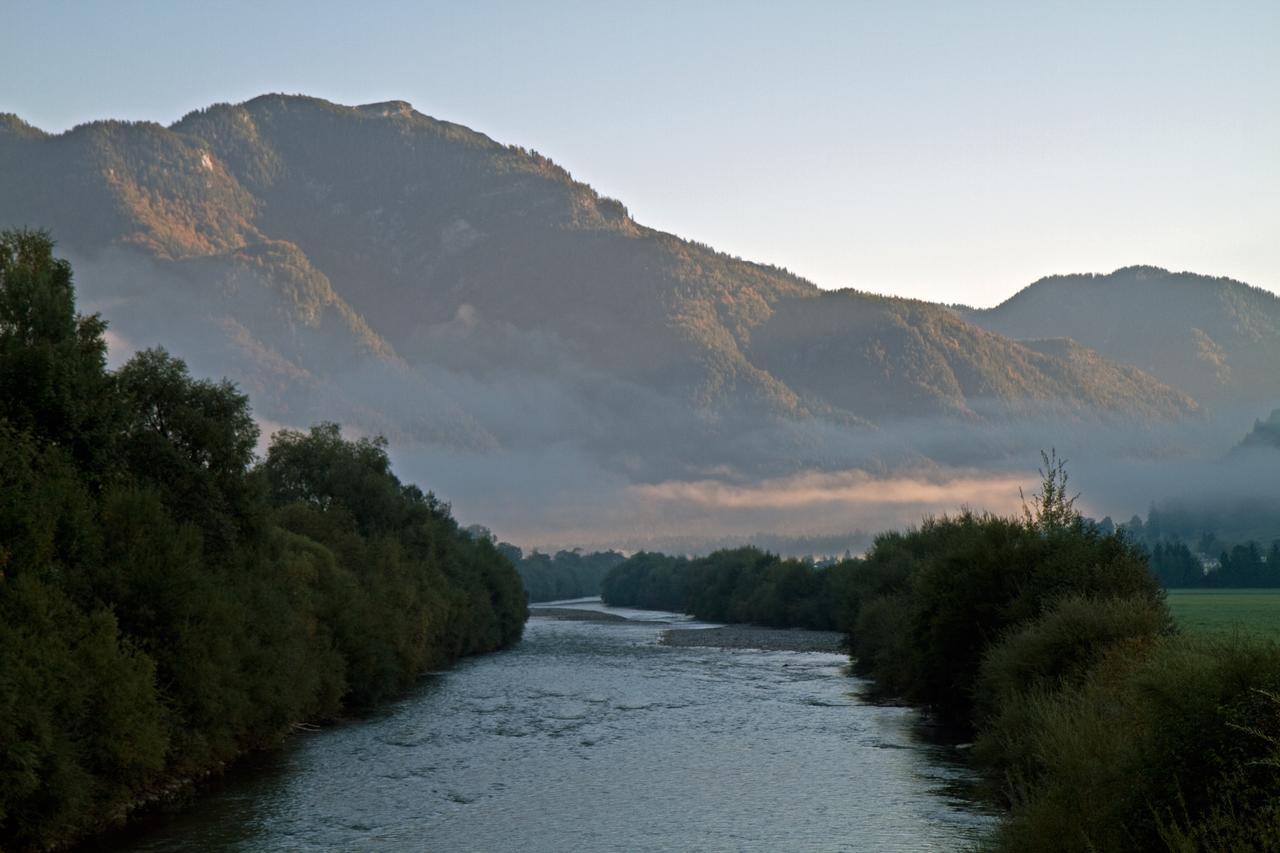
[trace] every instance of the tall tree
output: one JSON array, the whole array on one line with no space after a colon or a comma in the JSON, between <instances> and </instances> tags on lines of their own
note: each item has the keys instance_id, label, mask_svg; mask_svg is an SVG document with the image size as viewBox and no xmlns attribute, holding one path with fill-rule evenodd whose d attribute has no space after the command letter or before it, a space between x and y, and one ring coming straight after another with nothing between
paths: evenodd
<instances>
[{"instance_id":1,"label":"tall tree","mask_svg":"<svg viewBox=\"0 0 1280 853\"><path fill-rule=\"evenodd\" d=\"M1070 495L1067 488L1069 478L1066 468L1066 460L1058 458L1055 449L1047 453L1041 451L1043 467L1039 469L1042 488L1028 499L1022 493L1024 521L1027 527L1045 533L1062 530L1071 527L1080 521L1081 516L1075 505L1079 495Z\"/></svg>"},{"instance_id":2,"label":"tall tree","mask_svg":"<svg viewBox=\"0 0 1280 853\"><path fill-rule=\"evenodd\" d=\"M137 353L117 374L128 414L122 440L124 456L132 470L151 480L164 496L167 507L177 519L199 526L211 548L223 551L248 532L256 518L256 482L245 475L253 460L259 430L253 419L247 398L230 381L193 380L183 361L158 348Z\"/></svg>"},{"instance_id":3,"label":"tall tree","mask_svg":"<svg viewBox=\"0 0 1280 853\"><path fill-rule=\"evenodd\" d=\"M53 257L53 240L45 232L27 231L0 231L0 399L5 403L0 415L20 430L28 431L70 452L79 466L97 479L111 459L112 417L111 380L106 371L105 322L97 315L77 316L71 266L64 260Z\"/></svg>"}]
</instances>

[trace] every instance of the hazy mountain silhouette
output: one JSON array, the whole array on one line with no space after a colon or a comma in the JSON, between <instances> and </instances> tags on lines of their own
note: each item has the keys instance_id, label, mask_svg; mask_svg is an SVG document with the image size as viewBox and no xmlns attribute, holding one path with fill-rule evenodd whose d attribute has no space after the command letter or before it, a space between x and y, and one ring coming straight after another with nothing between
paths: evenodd
<instances>
[{"instance_id":1,"label":"hazy mountain silhouette","mask_svg":"<svg viewBox=\"0 0 1280 853\"><path fill-rule=\"evenodd\" d=\"M1272 404L1280 398L1280 299L1273 293L1233 280L1140 266L1120 269L1108 275L1065 275L1041 279L993 309L961 312L965 318L995 332L1015 338L1069 337L1117 361L1133 365L1207 403Z\"/></svg>"},{"instance_id":2,"label":"hazy mountain silhouette","mask_svg":"<svg viewBox=\"0 0 1280 853\"><path fill-rule=\"evenodd\" d=\"M1274 409L1266 420L1256 420L1253 427L1250 431L1233 450L1234 453L1256 448L1263 448L1280 451L1280 409Z\"/></svg>"},{"instance_id":3,"label":"hazy mountain silhouette","mask_svg":"<svg viewBox=\"0 0 1280 853\"><path fill-rule=\"evenodd\" d=\"M943 413L968 418L992 413L992 402L1002 414L1105 412L1147 419L1194 411L1196 405L1186 396L1132 367L1119 366L1072 341L1054 340L1017 342L976 327L935 304L842 291L779 300L770 319L755 333L750 352L758 363L794 388L852 412L875 407L876 415L921 416Z\"/></svg>"}]
</instances>

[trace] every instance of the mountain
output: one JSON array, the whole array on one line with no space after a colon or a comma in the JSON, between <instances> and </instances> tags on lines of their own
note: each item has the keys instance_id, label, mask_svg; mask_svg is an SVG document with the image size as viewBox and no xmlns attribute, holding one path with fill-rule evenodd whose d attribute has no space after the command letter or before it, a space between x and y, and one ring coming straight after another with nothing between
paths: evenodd
<instances>
[{"instance_id":1,"label":"mountain","mask_svg":"<svg viewBox=\"0 0 1280 853\"><path fill-rule=\"evenodd\" d=\"M1280 296L1241 282L1145 266L1123 268L1110 274L1053 276L1036 282L990 310L961 310L962 317L987 329L1016 339L1066 336L1112 359L1138 368L1208 404L1230 404L1255 408L1280 402Z\"/></svg>"},{"instance_id":2,"label":"mountain","mask_svg":"<svg viewBox=\"0 0 1280 853\"><path fill-rule=\"evenodd\" d=\"M1028 427L1018 446L976 431L1015 424L1169 424L1200 412L1180 374L1169 379L1064 328L1012 336L990 327L1000 316L852 291L829 293L780 268L749 262L635 222L621 202L600 195L543 155L419 113L401 101L350 107L302 96L269 95L192 112L175 123L99 121L49 135L10 115L0 116L0 227L45 227L75 265L81 304L109 320L115 358L158 343L187 359L198 374L230 376L249 392L268 428L335 419L361 433L382 433L428 477L492 520L504 500L514 517L552 492L576 496L549 524L573 525L609 501L585 497L597 481L613 483L618 516L633 524L631 485L790 476L798 472L1000 459L1050 440ZM921 423L964 452L915 441ZM777 529L776 518L751 518L752 529ZM1251 382L1230 355L1232 374Z\"/></svg>"},{"instance_id":3,"label":"mountain","mask_svg":"<svg viewBox=\"0 0 1280 853\"><path fill-rule=\"evenodd\" d=\"M879 416L919 417L943 413L967 419L981 419L983 414L1054 414L1068 417L1083 410L1152 420L1196 411L1193 400L1134 368L1115 365L1093 351L1066 339L1017 342L969 324L938 304L840 291L779 300L769 320L754 334L749 351L755 361L791 387L850 411L867 410L870 402Z\"/></svg>"},{"instance_id":4,"label":"mountain","mask_svg":"<svg viewBox=\"0 0 1280 853\"><path fill-rule=\"evenodd\" d=\"M52 137L7 116L0 141L0 221L51 228L66 250L95 256L111 248L127 248L157 262L166 275L180 267L192 289L217 290L238 304L227 309L263 347L279 350L279 331L329 330L352 351L376 360L436 361L433 334L458 319L554 337L594 368L711 410L729 401L758 411L794 415L834 406L869 422L898 414L971 413L975 397L1017 404L1023 399L1060 399L1083 409L1124 410L1117 400L1102 398L1090 384L1140 386L1139 416L1176 416L1194 405L1145 378L1096 360L1084 371L1079 361L983 335L988 358L976 360L963 350L975 334L931 305L905 306L854 291L821 300L845 323L838 346L871 355L842 359L840 370L779 355L775 344L797 333L794 319L813 313L802 301L822 296L816 286L776 268L746 262L635 223L620 202L600 196L540 154L496 143L482 134L419 114L402 101L347 108L312 98L265 96L240 105L219 105L188 115L168 129L152 123L95 122ZM805 396L748 356L753 331L762 326L764 361L780 365ZM281 356L310 372L315 360L295 347Z\"/></svg>"}]
</instances>

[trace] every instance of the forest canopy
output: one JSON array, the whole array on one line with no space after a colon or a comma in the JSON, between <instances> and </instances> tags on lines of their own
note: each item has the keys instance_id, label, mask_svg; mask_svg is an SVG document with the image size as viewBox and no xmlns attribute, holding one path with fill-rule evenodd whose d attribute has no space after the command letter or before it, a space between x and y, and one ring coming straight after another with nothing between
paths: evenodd
<instances>
[{"instance_id":1,"label":"forest canopy","mask_svg":"<svg viewBox=\"0 0 1280 853\"><path fill-rule=\"evenodd\" d=\"M578 549L557 551L553 556L534 550L526 555L518 546L499 541L496 546L515 566L522 580L530 602L543 602L601 595L601 583L611 570L626 559L622 553L613 550L583 554ZM491 537L487 530L480 528L479 535Z\"/></svg>"}]
</instances>

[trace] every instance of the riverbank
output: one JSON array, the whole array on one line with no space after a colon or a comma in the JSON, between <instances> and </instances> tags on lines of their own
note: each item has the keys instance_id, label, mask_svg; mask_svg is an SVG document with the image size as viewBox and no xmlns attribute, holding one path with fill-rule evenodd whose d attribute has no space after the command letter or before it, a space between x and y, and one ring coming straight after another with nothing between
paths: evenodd
<instances>
[{"instance_id":1,"label":"riverbank","mask_svg":"<svg viewBox=\"0 0 1280 853\"><path fill-rule=\"evenodd\" d=\"M661 632L658 644L675 647L692 647L778 651L848 653L847 638L843 632L792 628L774 628L743 624L732 624L713 628L671 628ZM584 608L530 605L529 616L561 621L579 621L617 624L672 625L673 621L660 619L637 619L601 610Z\"/></svg>"},{"instance_id":2,"label":"riverbank","mask_svg":"<svg viewBox=\"0 0 1280 853\"><path fill-rule=\"evenodd\" d=\"M617 623L650 624L671 624L665 620L650 620L630 619L621 615L598 610L574 608L529 606L529 617L538 617L562 621L583 621Z\"/></svg>"},{"instance_id":3,"label":"riverbank","mask_svg":"<svg viewBox=\"0 0 1280 853\"><path fill-rule=\"evenodd\" d=\"M756 649L774 651L819 652L841 653L847 651L845 635L839 632L801 629L785 629L769 628L747 625L730 625L725 627L696 629L677 628L664 631L659 640L660 644L678 647L707 647L731 649Z\"/></svg>"}]
</instances>

